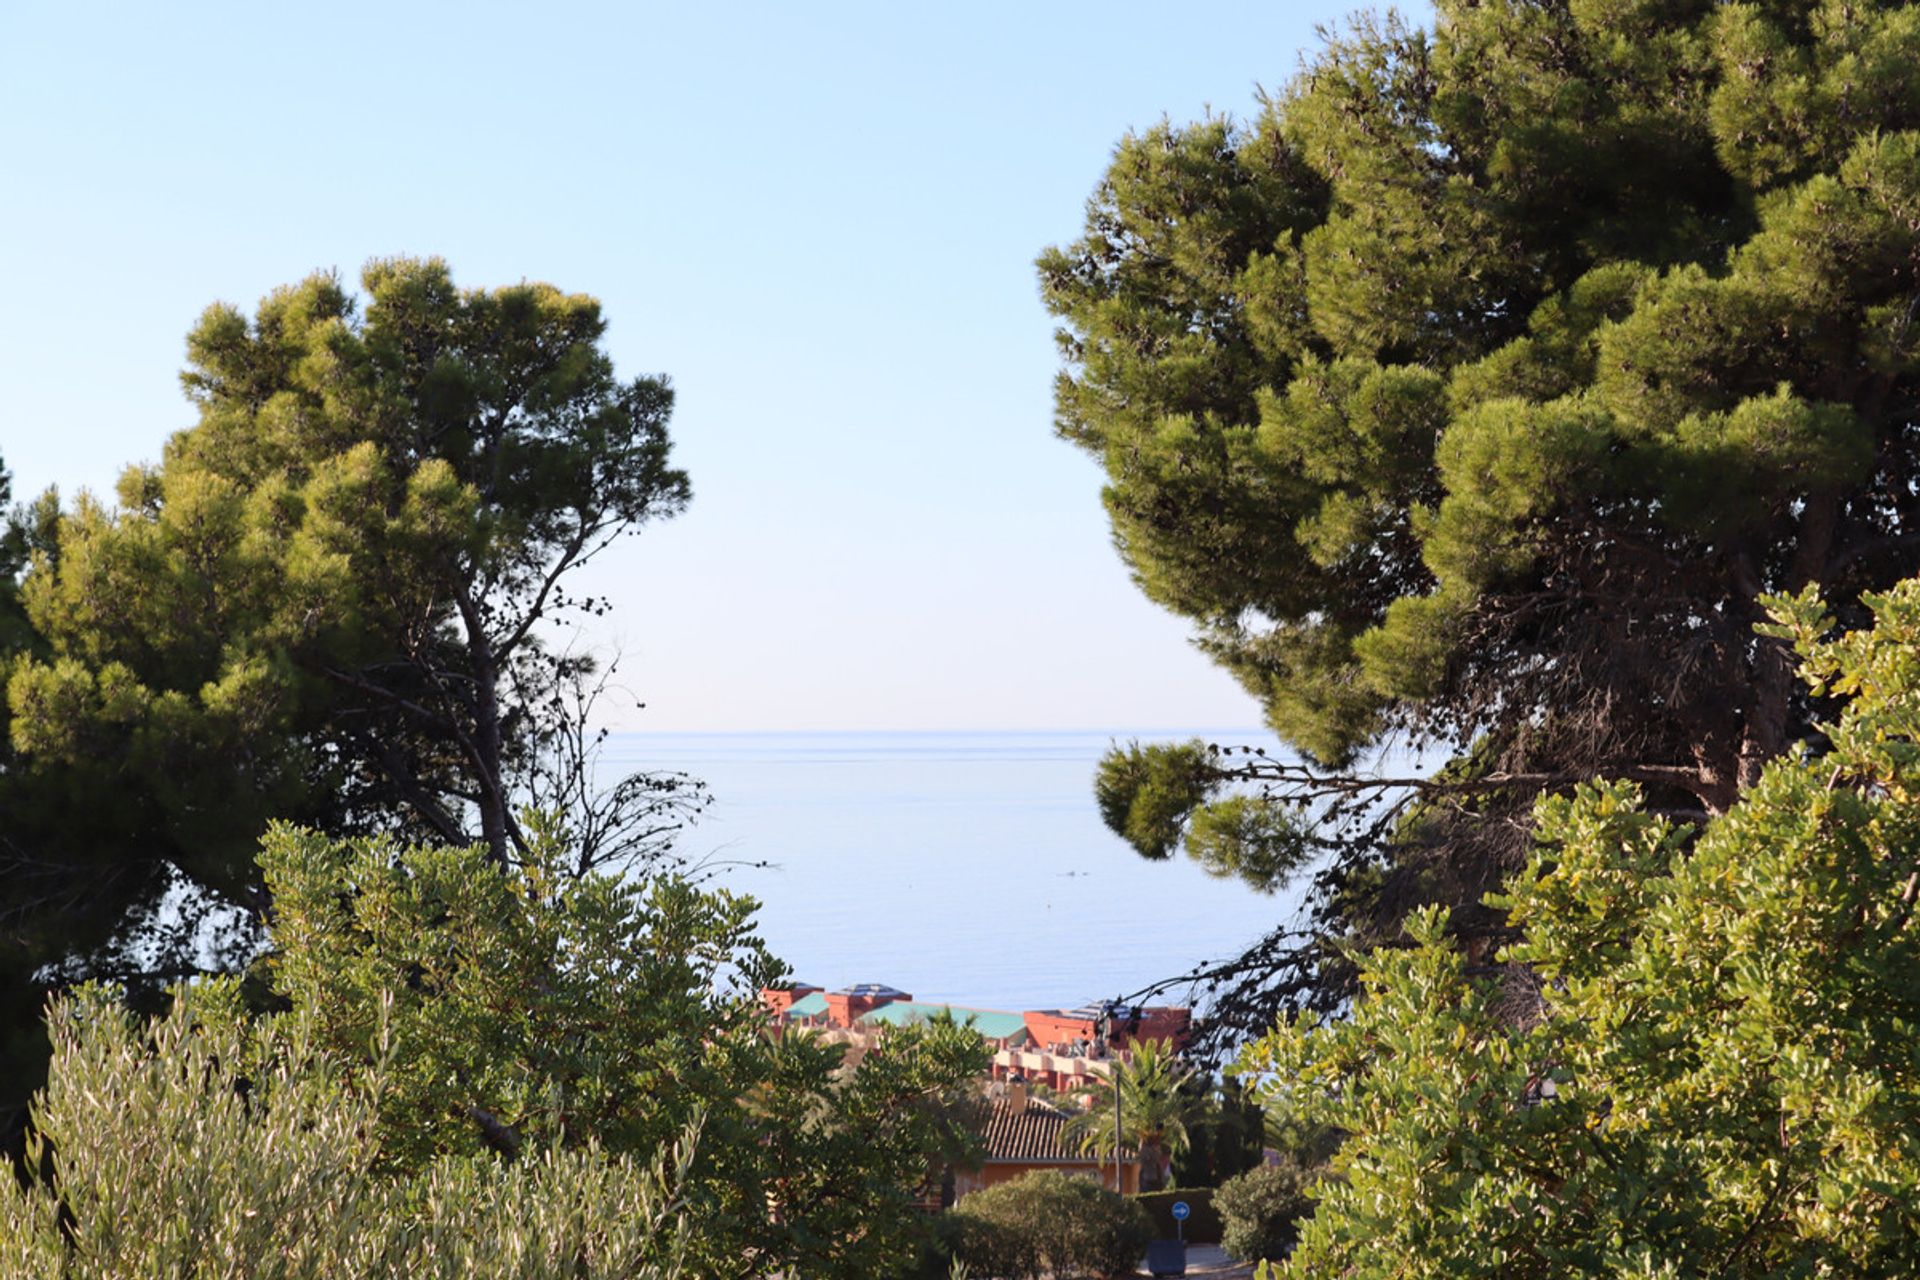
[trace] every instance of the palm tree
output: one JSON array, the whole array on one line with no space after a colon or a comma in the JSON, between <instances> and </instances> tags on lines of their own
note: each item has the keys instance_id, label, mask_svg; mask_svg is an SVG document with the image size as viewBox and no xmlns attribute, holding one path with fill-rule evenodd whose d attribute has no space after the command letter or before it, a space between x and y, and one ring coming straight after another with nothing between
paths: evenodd
<instances>
[{"instance_id":1,"label":"palm tree","mask_svg":"<svg viewBox=\"0 0 1920 1280\"><path fill-rule=\"evenodd\" d=\"M1063 1131L1063 1140L1106 1159L1113 1154L1115 1134L1115 1090L1119 1095L1121 1142L1137 1147L1142 1162L1141 1191L1160 1189L1170 1156L1189 1147L1188 1123L1198 1119L1205 1104L1193 1091L1181 1088L1193 1071L1160 1042L1148 1040L1134 1043L1129 1061L1115 1061L1111 1075L1095 1084L1092 1103L1085 1112L1073 1117Z\"/></svg>"}]
</instances>

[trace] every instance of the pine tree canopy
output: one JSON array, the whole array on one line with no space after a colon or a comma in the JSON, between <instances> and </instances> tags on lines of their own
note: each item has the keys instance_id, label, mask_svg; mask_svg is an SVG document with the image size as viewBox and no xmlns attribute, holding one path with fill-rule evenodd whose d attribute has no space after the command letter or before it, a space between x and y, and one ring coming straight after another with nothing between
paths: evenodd
<instances>
[{"instance_id":1,"label":"pine tree canopy","mask_svg":"<svg viewBox=\"0 0 1920 1280\"><path fill-rule=\"evenodd\" d=\"M128 469L113 507L84 494L58 522L21 592L44 651L15 666L9 684L12 742L31 761L77 767L110 755L173 781L156 802L161 830L228 812L235 839L201 838L189 856L230 857L241 880L252 878L253 846L268 816L324 817L313 806L335 808L329 828L405 829L454 843L480 838L500 861L523 845L514 816L556 735L568 731L562 693L593 664L545 646L544 621L600 602L568 598L564 577L618 535L685 505L688 481L667 463L671 388L659 377L620 382L598 342L605 328L597 301L544 285L458 290L443 262L396 259L372 262L364 271L365 307L329 273L273 293L250 319L229 306L210 307L190 335L184 384L201 420L169 441L161 465Z\"/></svg>"},{"instance_id":2,"label":"pine tree canopy","mask_svg":"<svg viewBox=\"0 0 1920 1280\"><path fill-rule=\"evenodd\" d=\"M579 871L659 853L699 789L676 775L636 775L608 792L596 791L588 707L607 675L588 656L555 643L554 622L606 607L569 591L570 574L619 535L681 510L689 482L669 461L670 387L663 377L616 378L597 301L543 284L460 289L441 260L389 259L367 265L359 298L330 272L272 292L251 316L225 304L209 308L189 334L183 383L199 420L168 440L161 462L127 469L113 504L85 493L65 506L46 498L16 528L33 553L17 594L32 636L0 659L9 752L0 771L8 822L0 900L7 990L37 992L47 978L104 973L137 985L242 956L267 904L254 854L269 818L295 819L336 835L390 833L454 846L479 841L503 867L524 855L523 806L558 813ZM0 593L0 644L7 644L12 574Z\"/></svg>"},{"instance_id":3,"label":"pine tree canopy","mask_svg":"<svg viewBox=\"0 0 1920 1280\"><path fill-rule=\"evenodd\" d=\"M1266 782L1269 804L1384 742L1406 739L1458 753L1456 791L1479 807L1410 876L1336 876L1334 917L1353 923L1353 898L1473 902L1523 855L1523 838L1488 834L1487 810L1524 814L1539 793L1596 775L1640 782L1656 808L1696 817L1719 812L1813 721L1782 641L1755 634L1759 595L1818 584L1844 622L1859 621L1858 599L1920 566L1920 327L1920 10L1886 3L1440 2L1431 33L1392 18L1355 20L1247 122L1215 117L1127 136L1089 202L1084 236L1039 258L1043 297L1061 323L1056 429L1103 461L1113 538L1144 592L1194 623L1199 644L1259 699L1271 729L1306 756L1304 769L1154 747L1108 761L1101 799L1114 826L1154 857L1186 840L1210 866L1271 886L1307 856L1297 825L1247 809L1195 823L1223 779Z\"/></svg>"}]
</instances>

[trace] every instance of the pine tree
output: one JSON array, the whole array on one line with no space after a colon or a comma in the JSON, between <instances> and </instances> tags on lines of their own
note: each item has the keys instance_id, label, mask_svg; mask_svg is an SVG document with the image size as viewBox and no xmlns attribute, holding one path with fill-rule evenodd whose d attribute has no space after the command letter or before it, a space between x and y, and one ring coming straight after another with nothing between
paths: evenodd
<instances>
[{"instance_id":1,"label":"pine tree","mask_svg":"<svg viewBox=\"0 0 1920 1280\"><path fill-rule=\"evenodd\" d=\"M1185 845L1216 869L1271 887L1334 843L1334 865L1318 882L1316 938L1302 949L1277 936L1239 969L1257 1026L1279 998L1332 1006L1349 990L1328 938L1388 939L1418 903L1465 905L1454 926L1467 936L1497 937L1498 918L1474 905L1523 859L1532 800L1591 776L1638 781L1657 809L1692 819L1718 813L1815 720L1782 641L1755 633L1761 593L1819 584L1843 620L1858 621L1860 593L1889 585L1920 565L1920 378L1920 11L1887 3L1441 2L1431 33L1392 18L1355 20L1246 124L1217 117L1128 136L1089 203L1084 237L1039 259L1043 295L1062 323L1056 428L1106 465L1105 503L1120 550L1148 596L1194 622L1199 643L1247 687L1302 764L1164 746L1116 754L1102 775L1108 820L1151 857ZM1367 751L1394 741L1455 757L1445 777L1389 793L1337 776Z\"/></svg>"},{"instance_id":2,"label":"pine tree","mask_svg":"<svg viewBox=\"0 0 1920 1280\"><path fill-rule=\"evenodd\" d=\"M226 304L210 307L188 336L184 385L199 421L168 441L160 464L127 469L113 504L84 493L63 508L49 497L24 515L16 541L33 552L17 591L32 637L6 660L7 873L0 880L0 926L14 1026L34 1025L45 984L87 975L116 978L137 993L247 956L269 907L254 856L270 818L300 821L336 835L389 834L446 844L482 843L497 866L524 856L523 806L560 813L577 871L657 857L702 793L684 776L645 773L599 791L588 711L606 676L587 656L549 642L558 624L606 609L604 601L569 594L570 575L616 538L681 510L689 481L669 460L670 384L662 377L617 378L601 342L606 323L596 300L539 283L464 290L441 260L391 259L366 266L361 299L329 272L275 291L249 316ZM0 645L16 577L10 572L0 602Z\"/></svg>"}]
</instances>

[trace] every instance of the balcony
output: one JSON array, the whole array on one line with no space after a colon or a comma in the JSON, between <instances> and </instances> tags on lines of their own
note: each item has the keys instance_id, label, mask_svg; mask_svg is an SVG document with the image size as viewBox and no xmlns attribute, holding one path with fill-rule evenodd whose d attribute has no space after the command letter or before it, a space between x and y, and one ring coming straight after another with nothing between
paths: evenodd
<instances>
[{"instance_id":1,"label":"balcony","mask_svg":"<svg viewBox=\"0 0 1920 1280\"><path fill-rule=\"evenodd\" d=\"M1096 1058L1015 1048L997 1051L992 1057L992 1074L997 1078L1003 1078L1017 1070L1031 1081L1045 1083L1054 1088L1070 1087L1073 1081L1084 1082L1091 1078L1107 1078L1112 1070L1116 1057ZM1125 1060L1124 1050L1118 1060Z\"/></svg>"}]
</instances>

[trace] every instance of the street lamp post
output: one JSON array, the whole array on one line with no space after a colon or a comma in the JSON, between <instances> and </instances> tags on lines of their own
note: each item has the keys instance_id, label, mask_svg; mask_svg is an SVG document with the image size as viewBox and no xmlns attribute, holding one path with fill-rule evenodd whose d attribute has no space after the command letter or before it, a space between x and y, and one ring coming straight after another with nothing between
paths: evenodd
<instances>
[{"instance_id":1,"label":"street lamp post","mask_svg":"<svg viewBox=\"0 0 1920 1280\"><path fill-rule=\"evenodd\" d=\"M1110 1004L1097 1021L1096 1029L1101 1040L1106 1046L1109 1072L1108 1076L1114 1099L1114 1189L1117 1194L1124 1194L1121 1148L1122 1120L1122 1104L1118 1074L1118 1061L1114 1051L1113 1038L1114 1023L1112 1009Z\"/></svg>"}]
</instances>

